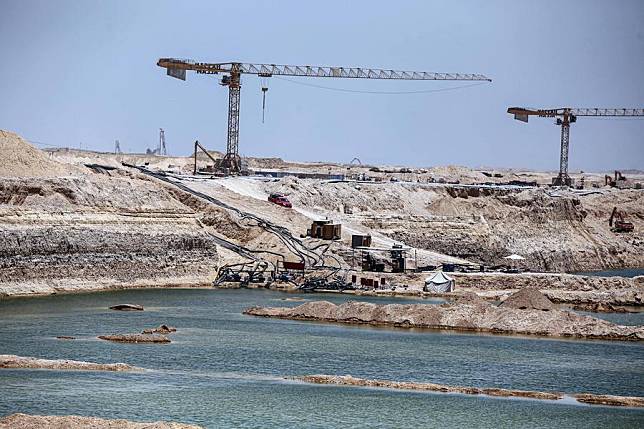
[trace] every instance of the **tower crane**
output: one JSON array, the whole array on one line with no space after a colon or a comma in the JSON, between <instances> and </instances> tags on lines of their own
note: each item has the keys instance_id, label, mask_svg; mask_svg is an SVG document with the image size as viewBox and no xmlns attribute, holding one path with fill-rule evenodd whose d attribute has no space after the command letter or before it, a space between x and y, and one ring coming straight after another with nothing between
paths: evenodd
<instances>
[{"instance_id":1,"label":"tower crane","mask_svg":"<svg viewBox=\"0 0 644 429\"><path fill-rule=\"evenodd\" d=\"M159 137L159 141L158 154L163 156L167 156L167 151L165 138L165 134L164 130L160 127Z\"/></svg>"},{"instance_id":2,"label":"tower crane","mask_svg":"<svg viewBox=\"0 0 644 429\"><path fill-rule=\"evenodd\" d=\"M478 74L444 73L405 71L348 67L330 67L242 63L238 62L212 63L199 62L185 59L163 58L158 60L157 65L166 69L169 76L186 81L186 71L194 71L198 74L214 75L222 74L220 85L229 87L227 146L226 153L220 164L220 168L233 174L239 173L241 169L241 159L238 152L239 140L239 120L241 77L242 74L256 75L263 78L278 76L375 79L416 80L467 81L492 81L485 76Z\"/></svg>"},{"instance_id":3,"label":"tower crane","mask_svg":"<svg viewBox=\"0 0 644 429\"><path fill-rule=\"evenodd\" d=\"M556 118L555 124L561 126L561 137L560 166L558 176L553 179L553 185L560 186L572 186L572 180L568 174L568 159L570 135L570 124L576 122L577 117L629 117L644 116L644 109L636 108L569 108L537 109L518 107L509 107L507 112L514 115L514 119L527 123L529 116Z\"/></svg>"}]
</instances>

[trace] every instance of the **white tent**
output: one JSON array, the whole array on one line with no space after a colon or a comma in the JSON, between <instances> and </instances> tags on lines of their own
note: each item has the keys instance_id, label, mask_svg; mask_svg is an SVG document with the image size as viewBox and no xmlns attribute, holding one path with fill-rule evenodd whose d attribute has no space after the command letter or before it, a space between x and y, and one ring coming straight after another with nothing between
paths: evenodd
<instances>
[{"instance_id":1,"label":"white tent","mask_svg":"<svg viewBox=\"0 0 644 429\"><path fill-rule=\"evenodd\" d=\"M513 261L520 260L524 260L525 258L521 256L516 254L514 254L504 257L504 259L515 260Z\"/></svg>"},{"instance_id":2,"label":"white tent","mask_svg":"<svg viewBox=\"0 0 644 429\"><path fill-rule=\"evenodd\" d=\"M439 292L451 292L454 290L455 282L452 278L445 274L441 270L431 276L426 278L425 281L424 291L441 293Z\"/></svg>"}]
</instances>

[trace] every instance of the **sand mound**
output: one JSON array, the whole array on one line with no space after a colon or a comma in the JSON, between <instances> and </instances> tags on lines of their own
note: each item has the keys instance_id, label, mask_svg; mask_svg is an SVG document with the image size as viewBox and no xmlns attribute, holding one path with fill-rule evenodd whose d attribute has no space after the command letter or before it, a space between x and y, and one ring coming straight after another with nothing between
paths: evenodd
<instances>
[{"instance_id":1,"label":"sand mound","mask_svg":"<svg viewBox=\"0 0 644 429\"><path fill-rule=\"evenodd\" d=\"M9 177L33 177L56 176L69 174L70 170L63 165L54 161L48 159L43 152L27 143L23 138L12 132L0 130L0 176Z\"/></svg>"},{"instance_id":2,"label":"sand mound","mask_svg":"<svg viewBox=\"0 0 644 429\"><path fill-rule=\"evenodd\" d=\"M486 301L481 297L477 294L473 292L467 292L455 297L452 301L457 304L476 305L490 305L490 303Z\"/></svg>"},{"instance_id":3,"label":"sand mound","mask_svg":"<svg viewBox=\"0 0 644 429\"><path fill-rule=\"evenodd\" d=\"M518 309L539 310L547 311L552 310L555 308L552 302L536 288L524 288L514 293L499 305L503 307Z\"/></svg>"}]
</instances>

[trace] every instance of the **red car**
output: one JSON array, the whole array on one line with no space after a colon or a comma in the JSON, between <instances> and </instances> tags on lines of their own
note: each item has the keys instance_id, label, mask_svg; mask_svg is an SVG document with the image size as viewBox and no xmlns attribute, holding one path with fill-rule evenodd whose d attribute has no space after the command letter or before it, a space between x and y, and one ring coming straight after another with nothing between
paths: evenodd
<instances>
[{"instance_id":1,"label":"red car","mask_svg":"<svg viewBox=\"0 0 644 429\"><path fill-rule=\"evenodd\" d=\"M280 194L270 194L268 198L268 201L281 206L288 208L292 208L292 204L291 203L284 195Z\"/></svg>"}]
</instances>

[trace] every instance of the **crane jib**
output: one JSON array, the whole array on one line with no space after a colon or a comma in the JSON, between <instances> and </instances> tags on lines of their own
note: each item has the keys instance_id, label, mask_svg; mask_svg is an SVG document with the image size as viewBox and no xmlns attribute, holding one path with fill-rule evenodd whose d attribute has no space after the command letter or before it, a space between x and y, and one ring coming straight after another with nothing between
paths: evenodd
<instances>
[{"instance_id":1,"label":"crane jib","mask_svg":"<svg viewBox=\"0 0 644 429\"><path fill-rule=\"evenodd\" d=\"M229 94L227 150L225 156L216 164L218 169L226 174L239 174L242 169L242 160L238 153L239 133L239 115L241 80L241 74L253 74L263 78L275 76L325 77L330 78L409 80L473 81L492 81L483 74L444 73L363 68L357 67L338 67L295 65L257 64L235 62L217 63L204 63L186 59L162 58L158 60L157 65L166 69L169 76L186 81L186 71L194 71L199 74L223 74L220 84L228 87ZM265 106L265 96L267 87L262 87L263 97L263 110Z\"/></svg>"},{"instance_id":2,"label":"crane jib","mask_svg":"<svg viewBox=\"0 0 644 429\"><path fill-rule=\"evenodd\" d=\"M509 107L507 113L514 114L516 119L520 119L516 117L517 116L525 117L526 116L553 117L562 117L567 115L578 116L584 116L591 117L595 116L614 117L629 117L644 116L644 109L640 108L565 108L543 109L534 109L519 107Z\"/></svg>"},{"instance_id":3,"label":"crane jib","mask_svg":"<svg viewBox=\"0 0 644 429\"><path fill-rule=\"evenodd\" d=\"M312 77L349 78L377 79L414 80L457 80L480 81L492 81L487 76L480 74L456 73L444 73L417 71L407 71L387 69L379 69L355 67L340 67L318 66L264 64L244 63L205 63L179 59L163 58L156 63L162 67L176 69L191 70L201 74L233 73L237 72L241 74L255 74L265 77L269 77L274 75Z\"/></svg>"}]
</instances>

